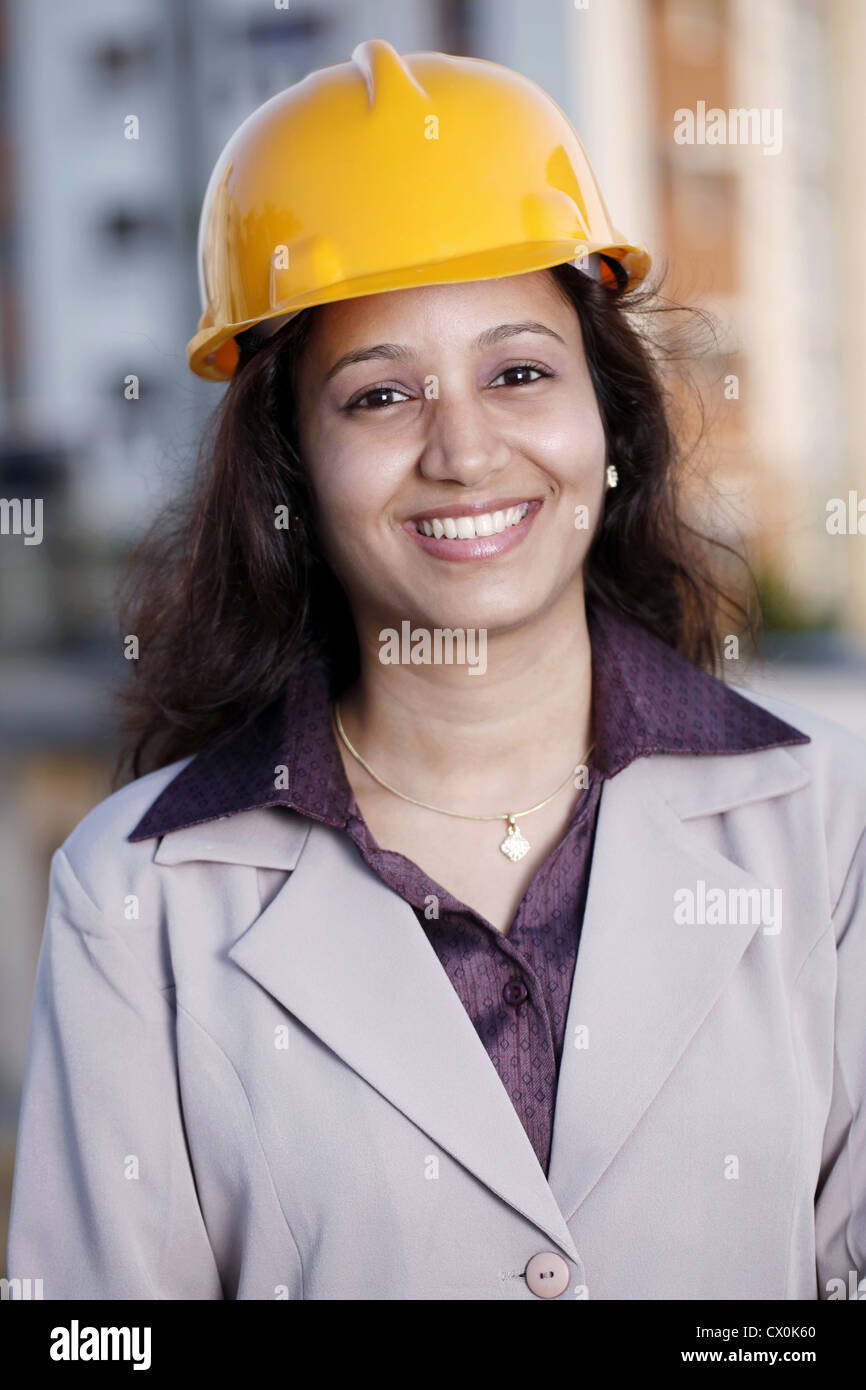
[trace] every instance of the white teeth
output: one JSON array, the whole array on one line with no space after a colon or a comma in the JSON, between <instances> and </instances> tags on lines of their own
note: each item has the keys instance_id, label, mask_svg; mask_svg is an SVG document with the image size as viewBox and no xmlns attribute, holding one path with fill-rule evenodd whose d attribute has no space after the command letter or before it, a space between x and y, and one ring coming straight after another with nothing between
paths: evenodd
<instances>
[{"instance_id":1,"label":"white teeth","mask_svg":"<svg viewBox=\"0 0 866 1390\"><path fill-rule=\"evenodd\" d=\"M434 517L417 522L416 527L422 534L438 538L445 537L449 539L471 539L500 533L522 521L529 509L529 502L524 502L506 510L455 518L449 517L441 519Z\"/></svg>"}]
</instances>

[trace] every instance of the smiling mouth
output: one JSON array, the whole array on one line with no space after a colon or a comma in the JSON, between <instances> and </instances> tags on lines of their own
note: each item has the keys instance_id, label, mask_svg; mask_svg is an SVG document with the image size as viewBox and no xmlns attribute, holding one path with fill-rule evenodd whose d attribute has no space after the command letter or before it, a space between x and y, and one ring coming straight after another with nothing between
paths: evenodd
<instances>
[{"instance_id":1,"label":"smiling mouth","mask_svg":"<svg viewBox=\"0 0 866 1390\"><path fill-rule=\"evenodd\" d=\"M455 517L440 517L433 516L412 522L414 528L419 534L438 539L468 540L500 534L517 525L526 517L531 502L526 501L502 510Z\"/></svg>"}]
</instances>

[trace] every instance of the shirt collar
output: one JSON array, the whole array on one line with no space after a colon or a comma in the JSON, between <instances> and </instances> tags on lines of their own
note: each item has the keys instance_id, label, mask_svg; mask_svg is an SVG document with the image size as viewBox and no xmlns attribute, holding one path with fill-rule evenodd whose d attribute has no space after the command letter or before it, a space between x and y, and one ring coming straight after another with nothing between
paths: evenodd
<instances>
[{"instance_id":1,"label":"shirt collar","mask_svg":"<svg viewBox=\"0 0 866 1390\"><path fill-rule=\"evenodd\" d=\"M810 741L809 737L692 664L633 619L598 603L587 603L587 621L591 645L594 724L593 767L602 778L611 778L637 758L654 754L733 754ZM281 805L329 825L345 827L354 802L330 720L328 678L323 666L315 662L293 677L276 700L249 721L232 727L185 765L155 799L128 838L136 841L245 811Z\"/></svg>"}]
</instances>

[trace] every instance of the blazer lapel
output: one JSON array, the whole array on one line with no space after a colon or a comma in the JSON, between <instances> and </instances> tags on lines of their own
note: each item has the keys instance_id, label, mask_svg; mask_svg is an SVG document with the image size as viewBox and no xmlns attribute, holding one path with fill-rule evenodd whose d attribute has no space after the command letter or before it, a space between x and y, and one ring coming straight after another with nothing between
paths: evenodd
<instances>
[{"instance_id":1,"label":"blazer lapel","mask_svg":"<svg viewBox=\"0 0 866 1390\"><path fill-rule=\"evenodd\" d=\"M230 957L372 1086L499 1197L526 1216L574 1259L573 1241L527 1135L485 1049L412 909L378 879L343 833L318 823L303 822L305 832L302 846L296 835L285 857L293 860L293 872L271 903L229 950ZM241 854L255 840L245 834ZM301 818L282 812L297 824Z\"/></svg>"},{"instance_id":2,"label":"blazer lapel","mask_svg":"<svg viewBox=\"0 0 866 1390\"><path fill-rule=\"evenodd\" d=\"M710 847L688 819L797 789L810 779L790 753L781 748L743 755L705 758L656 757L637 760L603 787L582 932L571 996L558 1087L549 1182L566 1220L570 1219L604 1173L657 1094L721 992L761 924L683 925L674 921L675 895L681 889L697 890L698 881L721 890L769 887Z\"/></svg>"},{"instance_id":3,"label":"blazer lapel","mask_svg":"<svg viewBox=\"0 0 866 1390\"><path fill-rule=\"evenodd\" d=\"M273 807L243 812L215 820L174 830L161 837L154 855L154 862L169 865L192 861L226 862L262 868L293 870L305 845L313 823L298 815Z\"/></svg>"}]
</instances>

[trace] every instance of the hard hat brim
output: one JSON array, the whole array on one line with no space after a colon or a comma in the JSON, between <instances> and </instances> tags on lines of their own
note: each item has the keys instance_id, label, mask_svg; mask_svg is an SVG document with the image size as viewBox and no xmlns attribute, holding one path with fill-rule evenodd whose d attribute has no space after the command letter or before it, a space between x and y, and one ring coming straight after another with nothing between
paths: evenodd
<instances>
[{"instance_id":1,"label":"hard hat brim","mask_svg":"<svg viewBox=\"0 0 866 1390\"><path fill-rule=\"evenodd\" d=\"M621 264L628 278L627 288L631 289L644 279L652 264L646 248L633 245L590 244L572 240L567 242L521 243L437 262L413 265L316 288L308 293L293 296L291 302L273 305L269 312L240 323L217 326L203 324L187 345L187 357L190 370L204 379L223 382L232 379L240 353L234 336L247 329L276 317L291 315L305 308L368 295L415 287L498 278L545 269L600 252Z\"/></svg>"}]
</instances>

